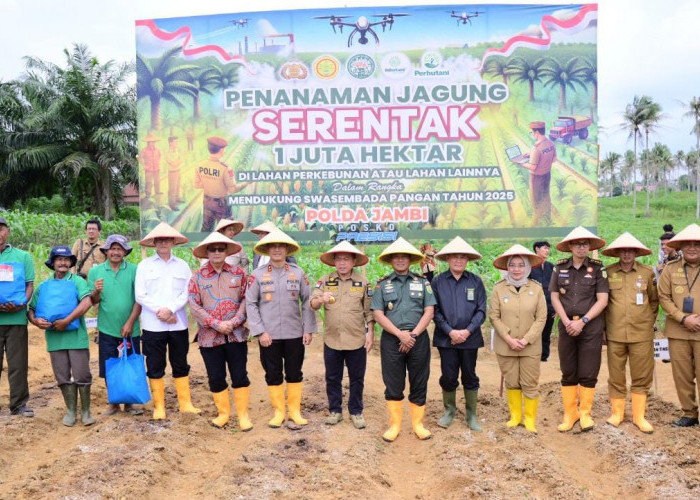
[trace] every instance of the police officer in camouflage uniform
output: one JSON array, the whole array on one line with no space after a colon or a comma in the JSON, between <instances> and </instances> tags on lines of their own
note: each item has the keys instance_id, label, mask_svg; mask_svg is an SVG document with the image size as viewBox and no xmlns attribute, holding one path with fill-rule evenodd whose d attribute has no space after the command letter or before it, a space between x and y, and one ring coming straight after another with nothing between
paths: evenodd
<instances>
[{"instance_id":1,"label":"police officer in camouflage uniform","mask_svg":"<svg viewBox=\"0 0 700 500\"><path fill-rule=\"evenodd\" d=\"M424 258L421 252L403 238L399 238L379 255L379 261L392 265L394 271L380 280L375 288L371 304L375 320L383 329L381 339L381 361L385 392L390 419L390 427L382 436L385 441L393 442L400 433L406 374L408 370L410 388L409 397L411 418L414 433L421 439L428 439L432 435L423 425L428 381L430 370L430 340L426 329L433 317L436 301L428 281L420 275L409 271L410 264L421 262Z\"/></svg>"},{"instance_id":2,"label":"police officer in camouflage uniform","mask_svg":"<svg viewBox=\"0 0 700 500\"><path fill-rule=\"evenodd\" d=\"M601 261L587 257L588 252L605 246L605 241L579 225L556 246L559 251L572 253L572 257L560 260L556 263L549 287L553 306L560 318L558 347L562 376L561 387L564 409L564 418L557 430L564 432L571 430L576 422L580 420L581 430L586 431L592 429L594 425L591 414L597 379L600 367L604 328L604 320L601 314L607 305L609 291L607 273Z\"/></svg>"},{"instance_id":3,"label":"police officer in camouflage uniform","mask_svg":"<svg viewBox=\"0 0 700 500\"><path fill-rule=\"evenodd\" d=\"M305 425L309 422L300 415L302 388L302 368L306 346L312 342L312 334L317 331L315 314L309 304L311 291L308 278L302 269L296 265L285 261L287 255L299 251L300 247L293 239L280 230L275 229L257 243L254 249L257 253L270 256L269 264L254 270L250 276L246 296L246 307L249 329L252 335L259 338L260 356L275 416L268 423L271 428L281 427L286 418L283 382L286 378L288 395L287 404L290 417L296 425Z\"/></svg>"}]
</instances>

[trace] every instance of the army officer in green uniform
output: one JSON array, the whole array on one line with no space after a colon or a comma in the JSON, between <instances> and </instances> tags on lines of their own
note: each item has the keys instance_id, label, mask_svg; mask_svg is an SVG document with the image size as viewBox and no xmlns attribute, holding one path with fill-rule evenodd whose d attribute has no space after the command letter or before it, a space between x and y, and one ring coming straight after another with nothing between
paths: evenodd
<instances>
[{"instance_id":1,"label":"army officer in green uniform","mask_svg":"<svg viewBox=\"0 0 700 500\"><path fill-rule=\"evenodd\" d=\"M430 341L426 329L433 317L436 302L428 281L420 275L409 271L410 265L422 261L424 257L415 247L401 237L382 252L378 259L383 263L392 265L394 271L380 280L375 288L371 304L375 320L383 329L380 343L382 374L385 385L385 393L390 419L390 427L382 436L385 441L393 442L400 432L402 417L402 401L404 397L405 381L407 370L410 385L409 400L413 430L419 439L427 439L432 435L423 425L428 381L430 369Z\"/></svg>"}]
</instances>

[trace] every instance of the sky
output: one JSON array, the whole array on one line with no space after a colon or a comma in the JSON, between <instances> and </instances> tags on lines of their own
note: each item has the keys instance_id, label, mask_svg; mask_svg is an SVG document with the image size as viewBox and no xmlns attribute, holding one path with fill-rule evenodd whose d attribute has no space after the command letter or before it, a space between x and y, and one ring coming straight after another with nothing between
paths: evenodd
<instances>
[{"instance_id":1,"label":"sky","mask_svg":"<svg viewBox=\"0 0 700 500\"><path fill-rule=\"evenodd\" d=\"M599 0L598 47L599 114L601 158L611 151L623 152L632 148L632 142L621 128L622 114L635 95L647 94L661 104L665 117L658 131L650 140L666 143L673 152L695 148L695 138L690 133L693 121L683 117L683 104L700 95L700 40L697 34L697 21L700 17L700 3L695 0ZM135 20L219 14L244 14L248 11L302 8L361 7L383 5L397 7L408 5L445 5L447 9L472 10L485 3L455 4L411 0L387 1L346 0L336 3L325 0L266 0L257 4L238 0L208 0L201 2L178 0L14 0L0 0L0 44L1 48L0 80L8 80L18 77L24 69L23 57L29 55L60 64L64 61L63 50L75 43L85 43L102 62L109 60L127 61L135 58ZM537 2L501 0L497 3L566 4L560 1L541 0Z\"/></svg>"}]
</instances>

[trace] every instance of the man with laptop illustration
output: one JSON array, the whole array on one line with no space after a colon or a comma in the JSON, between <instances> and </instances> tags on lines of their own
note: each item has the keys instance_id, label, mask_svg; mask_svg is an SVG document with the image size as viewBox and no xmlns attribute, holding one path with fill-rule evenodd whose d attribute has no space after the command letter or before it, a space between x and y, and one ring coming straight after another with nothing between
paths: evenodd
<instances>
[{"instance_id":1,"label":"man with laptop illustration","mask_svg":"<svg viewBox=\"0 0 700 500\"><path fill-rule=\"evenodd\" d=\"M552 223L551 212L551 199L550 195L551 167L556 158L556 146L545 135L545 123L541 121L530 122L529 127L535 139L535 144L530 154L521 154L520 149L517 145L506 149L509 160L522 166L530 171L530 197L534 216L533 227Z\"/></svg>"}]
</instances>

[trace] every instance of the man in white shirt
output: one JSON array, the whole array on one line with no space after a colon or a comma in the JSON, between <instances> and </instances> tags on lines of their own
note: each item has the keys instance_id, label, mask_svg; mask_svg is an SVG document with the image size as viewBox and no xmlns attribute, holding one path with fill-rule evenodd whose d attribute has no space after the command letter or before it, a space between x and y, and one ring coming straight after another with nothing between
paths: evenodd
<instances>
[{"instance_id":1,"label":"man in white shirt","mask_svg":"<svg viewBox=\"0 0 700 500\"><path fill-rule=\"evenodd\" d=\"M166 352L170 362L178 399L180 412L191 413L202 413L191 404L189 381L190 366L187 362L189 343L188 321L185 308L188 298L188 284L192 273L186 263L172 254L173 246L188 243L188 239L163 221L147 235L140 243L142 247L156 247L156 254L140 262L136 271L135 286L136 301L143 307L140 318L142 332L143 352L146 358L146 364L154 405L153 420L166 419L164 379L166 364Z\"/></svg>"}]
</instances>

